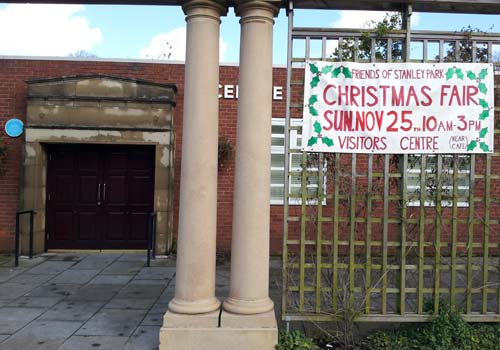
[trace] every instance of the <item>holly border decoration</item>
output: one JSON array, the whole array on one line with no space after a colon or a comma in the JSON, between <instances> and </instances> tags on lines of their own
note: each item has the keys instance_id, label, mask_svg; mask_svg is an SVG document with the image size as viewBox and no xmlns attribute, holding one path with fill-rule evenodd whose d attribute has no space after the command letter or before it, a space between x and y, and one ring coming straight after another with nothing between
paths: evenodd
<instances>
[{"instance_id":1,"label":"holly border decoration","mask_svg":"<svg viewBox=\"0 0 500 350\"><path fill-rule=\"evenodd\" d=\"M333 65L326 65L320 69L315 63L308 63L310 72L313 74L310 83L311 90L317 87L320 81L320 76L324 74L330 74L332 78L337 78L341 73L346 78L352 78L351 70L347 66L341 65L335 68ZM319 138L323 144L329 147L333 147L334 143L331 138L322 135L323 128L318 120L315 120L313 124L314 131L316 135L311 136L307 142L307 146L310 147L318 143ZM315 105L318 101L318 94L311 94L305 107L309 109L309 114L315 118L319 117L319 113Z\"/></svg>"},{"instance_id":2,"label":"holly border decoration","mask_svg":"<svg viewBox=\"0 0 500 350\"><path fill-rule=\"evenodd\" d=\"M487 136L489 131L487 127L480 130L475 140L470 141L467 147L467 151L472 151L478 147L484 152L490 152L488 144L482 140ZM488 69L482 69L477 76L473 71L467 71L467 77L471 80L477 82L478 86L478 90L485 96L488 90L486 85L483 81L488 75ZM488 103L484 98L479 99L479 104L484 110L479 114L478 120L480 121L484 120L490 116L490 112L491 108Z\"/></svg>"}]
</instances>

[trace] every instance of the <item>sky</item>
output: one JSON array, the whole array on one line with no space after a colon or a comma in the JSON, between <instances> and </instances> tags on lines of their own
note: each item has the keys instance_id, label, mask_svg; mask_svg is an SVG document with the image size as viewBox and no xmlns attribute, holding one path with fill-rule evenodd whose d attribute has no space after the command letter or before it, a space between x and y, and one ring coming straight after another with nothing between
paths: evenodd
<instances>
[{"instance_id":1,"label":"sky","mask_svg":"<svg viewBox=\"0 0 500 350\"><path fill-rule=\"evenodd\" d=\"M175 6L60 5L9 4L0 3L0 56L54 56L65 57L81 50L101 58L140 59L152 60L165 59L180 61L184 60L185 50L185 17L180 7ZM500 32L500 15L474 15L414 13L412 19L413 29L457 31L467 25L489 32ZM295 26L353 28L365 27L367 21L382 19L384 12L352 11L303 11L297 10L294 18ZM222 17L220 44L220 55L222 63L237 63L239 52L239 21L231 8L227 16ZM274 43L273 60L275 64L286 64L286 48L287 18L283 10L276 19L274 30Z\"/></svg>"}]
</instances>

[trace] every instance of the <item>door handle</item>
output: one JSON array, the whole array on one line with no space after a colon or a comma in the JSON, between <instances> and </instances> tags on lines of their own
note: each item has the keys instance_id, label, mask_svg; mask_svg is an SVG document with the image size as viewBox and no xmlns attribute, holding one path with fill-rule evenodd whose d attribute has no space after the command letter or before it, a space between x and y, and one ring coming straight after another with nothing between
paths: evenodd
<instances>
[{"instance_id":1,"label":"door handle","mask_svg":"<svg viewBox=\"0 0 500 350\"><path fill-rule=\"evenodd\" d=\"M103 196L103 201L107 200L106 199L106 183L104 183Z\"/></svg>"},{"instance_id":2,"label":"door handle","mask_svg":"<svg viewBox=\"0 0 500 350\"><path fill-rule=\"evenodd\" d=\"M100 200L100 194L101 190L100 189L101 185L99 182L98 187L98 203Z\"/></svg>"}]
</instances>

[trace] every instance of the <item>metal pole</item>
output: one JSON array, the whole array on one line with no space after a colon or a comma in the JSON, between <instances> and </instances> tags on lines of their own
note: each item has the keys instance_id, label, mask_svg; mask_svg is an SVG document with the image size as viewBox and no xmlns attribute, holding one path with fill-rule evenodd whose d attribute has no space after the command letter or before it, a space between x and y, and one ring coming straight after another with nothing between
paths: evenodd
<instances>
[{"instance_id":1,"label":"metal pole","mask_svg":"<svg viewBox=\"0 0 500 350\"><path fill-rule=\"evenodd\" d=\"M156 235L157 217L157 212L153 213L153 220L152 225L153 223L152 234L152 258L155 259L156 259Z\"/></svg>"},{"instance_id":2,"label":"metal pole","mask_svg":"<svg viewBox=\"0 0 500 350\"><path fill-rule=\"evenodd\" d=\"M288 173L289 171L289 164L290 126L291 88L292 63L293 47L293 19L294 13L293 0L290 0L288 4L287 14L288 18L287 51L287 76L285 123L284 134L285 132L284 159L284 189L283 198L284 202L283 221L283 243L282 266L282 307L281 314L282 320L285 315L287 310L287 297L288 281L287 277L288 259L288 248L287 244L288 238L288 223L289 179ZM287 327L289 327L289 323L287 321Z\"/></svg>"},{"instance_id":3,"label":"metal pole","mask_svg":"<svg viewBox=\"0 0 500 350\"><path fill-rule=\"evenodd\" d=\"M410 60L411 48L411 27L412 5L408 4L403 11L402 16L403 24L402 22L403 28L406 32L404 56L403 58L404 62L409 62Z\"/></svg>"},{"instance_id":4,"label":"metal pole","mask_svg":"<svg viewBox=\"0 0 500 350\"><path fill-rule=\"evenodd\" d=\"M29 258L32 259L33 257L33 230L34 212L32 211L29 212L30 216L30 220L29 237Z\"/></svg>"},{"instance_id":5,"label":"metal pole","mask_svg":"<svg viewBox=\"0 0 500 350\"><path fill-rule=\"evenodd\" d=\"M16 213L16 217L15 236L15 267L19 266L19 215L20 214Z\"/></svg>"},{"instance_id":6,"label":"metal pole","mask_svg":"<svg viewBox=\"0 0 500 350\"><path fill-rule=\"evenodd\" d=\"M151 213L148 222L147 242L147 267L150 267L150 258L151 240L152 222L152 215Z\"/></svg>"}]
</instances>

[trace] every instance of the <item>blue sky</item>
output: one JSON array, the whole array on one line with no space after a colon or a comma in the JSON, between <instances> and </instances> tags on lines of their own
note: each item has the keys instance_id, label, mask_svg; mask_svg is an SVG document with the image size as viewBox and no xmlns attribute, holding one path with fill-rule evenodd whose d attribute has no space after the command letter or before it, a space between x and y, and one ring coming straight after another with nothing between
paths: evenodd
<instances>
[{"instance_id":1,"label":"blue sky","mask_svg":"<svg viewBox=\"0 0 500 350\"><path fill-rule=\"evenodd\" d=\"M185 19L180 7L151 6L55 5L10 5L0 3L0 55L49 56L66 56L74 51L84 50L102 58L149 59L167 58L163 53L170 53L170 59L181 60L184 54ZM414 29L443 30L456 31L467 25L491 32L500 32L500 15L490 15L430 14L416 13L414 17ZM299 26L312 26L361 27L367 20L380 18L384 13L355 13L347 11L296 11L295 24ZM231 9L226 17L222 17L221 32L221 54L223 62L237 62L239 51L239 21ZM281 11L276 21L275 29L274 62L278 64L284 64L286 57L286 43L287 21L284 11Z\"/></svg>"}]
</instances>

